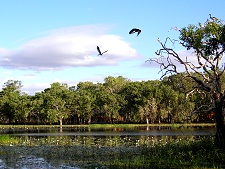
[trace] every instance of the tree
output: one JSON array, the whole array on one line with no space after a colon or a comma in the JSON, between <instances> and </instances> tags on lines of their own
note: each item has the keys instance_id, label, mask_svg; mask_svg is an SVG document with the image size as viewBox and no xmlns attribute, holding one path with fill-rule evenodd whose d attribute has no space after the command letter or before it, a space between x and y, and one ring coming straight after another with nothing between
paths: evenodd
<instances>
[{"instance_id":1,"label":"tree","mask_svg":"<svg viewBox=\"0 0 225 169\"><path fill-rule=\"evenodd\" d=\"M31 96L30 100L31 104L31 108L30 115L31 118L36 119L34 120L38 123L36 124L39 124L41 119L43 122L43 120L47 118L42 116L46 115L44 114L46 113L42 114L41 113L41 112L44 100L44 94L42 93L37 92L36 94L35 92L35 96Z\"/></svg>"},{"instance_id":2,"label":"tree","mask_svg":"<svg viewBox=\"0 0 225 169\"><path fill-rule=\"evenodd\" d=\"M8 80L8 81L4 83L3 88L3 92L16 92L16 91L20 93L20 89L22 86L21 81L15 80Z\"/></svg>"},{"instance_id":3,"label":"tree","mask_svg":"<svg viewBox=\"0 0 225 169\"><path fill-rule=\"evenodd\" d=\"M102 110L105 114L105 115L108 119L109 117L110 123L114 123L115 120L117 120L121 119L120 112L122 106L123 108L124 103L124 99L121 97L121 93L126 84L131 80L125 78L121 76L115 77L109 76L104 79L105 83L104 81L102 88L102 92L103 92L101 96Z\"/></svg>"},{"instance_id":4,"label":"tree","mask_svg":"<svg viewBox=\"0 0 225 169\"><path fill-rule=\"evenodd\" d=\"M94 108L94 104L96 97L94 93L96 88L93 82L82 82L78 83L76 91L77 93L78 98L76 104L78 105L77 110L78 117L80 117L80 124L82 120L81 119L87 120L89 125L90 123L91 125L91 119L93 115Z\"/></svg>"},{"instance_id":5,"label":"tree","mask_svg":"<svg viewBox=\"0 0 225 169\"><path fill-rule=\"evenodd\" d=\"M19 95L16 99L13 104L15 108L14 107L15 117L16 118L18 122L22 122L22 123L26 122L29 115L32 109L31 102L31 101L28 95L24 94L23 95Z\"/></svg>"},{"instance_id":6,"label":"tree","mask_svg":"<svg viewBox=\"0 0 225 169\"><path fill-rule=\"evenodd\" d=\"M186 95L196 92L204 92L209 93L211 98L211 103L209 108L208 105L202 105L196 109L195 113L200 109L206 112L212 111L215 113L216 131L216 139L221 145L225 145L225 135L224 112L224 105L225 93L221 86L221 78L225 70L223 65L222 60L224 56L225 48L225 26L221 20L217 19L209 19L203 24L199 23L196 25L190 25L181 29L177 29L180 34L179 40L173 40L168 37L165 41L165 43L163 43L159 40L161 47L156 53L159 58L153 58L148 61L154 62L160 65L160 68L162 72L162 77L173 74L181 74L180 80L187 79L191 79L194 83L191 89ZM188 50L192 52L190 55L185 57L175 51L174 47L176 42L177 42L188 51ZM179 65L182 65L183 69L179 70ZM172 44L173 48L169 46L169 43Z\"/></svg>"},{"instance_id":7,"label":"tree","mask_svg":"<svg viewBox=\"0 0 225 169\"><path fill-rule=\"evenodd\" d=\"M124 87L120 94L124 101L124 103L122 107L121 108L121 113L120 113L123 117L126 122L139 122L141 121L141 117L138 111L140 107L141 103L143 103L143 98L142 93L143 85L146 83L142 82L128 82Z\"/></svg>"},{"instance_id":8,"label":"tree","mask_svg":"<svg viewBox=\"0 0 225 169\"><path fill-rule=\"evenodd\" d=\"M121 76L115 77L109 76L104 79L105 83L103 84L110 92L111 93L119 93L128 82L130 82L130 80L125 78Z\"/></svg>"},{"instance_id":9,"label":"tree","mask_svg":"<svg viewBox=\"0 0 225 169\"><path fill-rule=\"evenodd\" d=\"M119 95L117 93L113 92L103 85L100 86L100 89L96 94L97 94L96 99L97 102L96 103L98 106L99 115L104 116L105 120L103 121L109 121L110 123L114 123L114 121L118 119L119 115L120 105L119 99L120 101Z\"/></svg>"},{"instance_id":10,"label":"tree","mask_svg":"<svg viewBox=\"0 0 225 169\"><path fill-rule=\"evenodd\" d=\"M146 123L149 124L149 120L152 122L150 123L154 123L155 119L156 121L157 113L157 105L156 100L155 98L151 98L145 101L146 102L145 105L139 107L139 111L141 115L142 116L146 119Z\"/></svg>"},{"instance_id":11,"label":"tree","mask_svg":"<svg viewBox=\"0 0 225 169\"><path fill-rule=\"evenodd\" d=\"M0 100L1 98L0 107L1 115L5 118L6 118L9 123L10 124L16 121L16 116L19 117L15 114L19 112L16 112L20 95L20 89L22 86L20 81L16 80L8 80L8 81L4 83L2 91L0 93Z\"/></svg>"},{"instance_id":12,"label":"tree","mask_svg":"<svg viewBox=\"0 0 225 169\"><path fill-rule=\"evenodd\" d=\"M154 104L158 105L157 104L155 97L156 90L159 83L159 81L144 81L140 82L128 82L124 87L120 94L124 100L124 104L121 108L121 114L127 122L141 122L144 117L146 121L148 124L148 120L155 121L155 118L152 118L156 115L157 117L157 112L151 110L151 106L152 100L150 99L153 99ZM158 106L153 106L156 107Z\"/></svg>"},{"instance_id":13,"label":"tree","mask_svg":"<svg viewBox=\"0 0 225 169\"><path fill-rule=\"evenodd\" d=\"M69 113L70 113L67 107L66 99L68 96L68 91L69 93L68 86L65 84L61 84L57 82L54 83L50 85L52 87L45 89L44 94L44 107L43 105L42 113L46 113L48 118L49 119L51 123L59 121L60 125L60 128L62 128L62 123L64 118L65 119L69 117Z\"/></svg>"}]
</instances>

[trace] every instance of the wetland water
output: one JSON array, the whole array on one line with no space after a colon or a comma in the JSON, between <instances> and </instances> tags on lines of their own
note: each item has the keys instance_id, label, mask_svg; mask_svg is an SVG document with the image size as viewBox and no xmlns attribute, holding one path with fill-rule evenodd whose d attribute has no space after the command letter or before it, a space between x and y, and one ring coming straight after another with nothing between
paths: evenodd
<instances>
[{"instance_id":1,"label":"wetland water","mask_svg":"<svg viewBox=\"0 0 225 169\"><path fill-rule=\"evenodd\" d=\"M61 130L57 128L48 128L18 129L2 129L0 130L0 134L7 134L17 136L31 136L35 137L48 136L211 136L215 134L215 127L211 126L209 127L182 127L178 128L164 127L144 127L122 128L97 128L82 127L64 128Z\"/></svg>"},{"instance_id":2,"label":"wetland water","mask_svg":"<svg viewBox=\"0 0 225 169\"><path fill-rule=\"evenodd\" d=\"M99 159L96 161L107 160L107 154L115 156L122 153L127 152L126 154L138 154L139 150L138 147L145 146L149 147L159 142L164 144L171 140L194 139L202 137L207 137L214 136L215 132L215 127L183 127L179 128L163 127L145 127L123 128L101 128L95 129L87 127L75 127L71 128L64 128L61 130L58 128L49 128L17 129L0 129L0 136L8 136L13 140L2 145L0 141L0 169L3 168L24 168L28 169L37 168L66 168L74 169L81 168L86 168L85 165L97 166L101 165L95 161L98 155Z\"/></svg>"}]
</instances>

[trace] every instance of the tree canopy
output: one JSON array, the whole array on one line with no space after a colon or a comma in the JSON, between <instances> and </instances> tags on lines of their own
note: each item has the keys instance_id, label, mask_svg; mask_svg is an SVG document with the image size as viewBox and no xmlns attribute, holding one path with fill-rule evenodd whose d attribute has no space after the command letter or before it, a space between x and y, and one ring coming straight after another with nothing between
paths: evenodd
<instances>
[{"instance_id":1,"label":"tree canopy","mask_svg":"<svg viewBox=\"0 0 225 169\"><path fill-rule=\"evenodd\" d=\"M178 40L173 40L168 37L163 44L161 41L159 41L161 48L155 53L159 57L148 60L151 62L155 62L159 64L164 77L168 75L179 75L181 81L192 81L193 86L189 86L189 90L185 89L187 97L196 93L204 95L208 94L211 98L210 103L212 104L199 104L196 108L194 113L201 111L209 112L213 111L215 114L215 120L216 124L217 132L216 131L217 140L224 142L225 138L224 110L224 103L225 93L222 87L222 78L225 70L225 66L223 62L224 55L225 49L225 26L222 20L220 20L214 17L210 17L205 23L199 23L196 25L191 24L181 29L176 29L179 31L180 35ZM177 52L176 52L174 48L169 47L169 41L175 46L177 42L188 51L192 51L183 56ZM183 66L182 73L178 69L179 64Z\"/></svg>"},{"instance_id":2,"label":"tree canopy","mask_svg":"<svg viewBox=\"0 0 225 169\"><path fill-rule=\"evenodd\" d=\"M4 83L2 91L0 93L0 115L1 113L0 123L15 124L53 124L57 123L64 124L79 124L102 123L176 123L174 122L183 123L205 121L209 121L213 122L213 118L207 118L203 116L190 115L196 105L195 101L198 96L187 99L180 88L175 87L174 84L167 80L167 78L161 81L157 80L141 81L142 82L132 81L121 76L116 77L108 76L103 83L84 82L80 82L75 86L70 87L66 84L61 84L57 82L51 84L51 87L37 93L33 96L20 92L21 82L9 80L8 82ZM178 75L170 77L174 79L179 79ZM187 82L182 85L188 86L191 84ZM207 100L208 96L204 99Z\"/></svg>"}]
</instances>

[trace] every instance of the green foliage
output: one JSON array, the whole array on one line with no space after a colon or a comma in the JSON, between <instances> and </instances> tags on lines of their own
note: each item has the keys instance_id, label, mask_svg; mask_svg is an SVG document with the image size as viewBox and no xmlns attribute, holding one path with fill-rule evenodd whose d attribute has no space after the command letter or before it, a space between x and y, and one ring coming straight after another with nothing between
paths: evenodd
<instances>
[{"instance_id":1,"label":"green foliage","mask_svg":"<svg viewBox=\"0 0 225 169\"><path fill-rule=\"evenodd\" d=\"M85 121L88 121L89 125L91 122L91 117L93 116L94 108L94 103L96 99L95 92L94 94L96 86L91 82L81 82L79 83L78 83L76 91L77 93L76 98L76 102L73 104L77 105L76 109L76 113L77 115L80 119L80 123L82 123L83 119Z\"/></svg>"},{"instance_id":2,"label":"green foliage","mask_svg":"<svg viewBox=\"0 0 225 169\"><path fill-rule=\"evenodd\" d=\"M14 145L19 143L18 139L12 136L5 134L4 135L0 135L0 146L3 145Z\"/></svg>"},{"instance_id":3,"label":"green foliage","mask_svg":"<svg viewBox=\"0 0 225 169\"><path fill-rule=\"evenodd\" d=\"M208 103L206 102L199 102L194 104L190 104L191 108L196 108L195 113L201 113L203 112L212 113L213 111L217 128L216 134L218 142L222 144L224 143L225 133L224 108L224 102L225 98L224 85L222 84L224 76L225 68L223 61L225 49L225 28L224 21L218 19L210 15L210 19L209 19L203 24L199 23L198 25L189 25L179 30L180 33L179 42L186 50L190 50L193 52L188 56L184 57L175 51L175 49L168 46L167 42L170 42L174 45L177 40L172 40L168 37L164 43L160 42L161 48L156 53L160 58L154 58L149 60L160 65L161 70L163 73L162 78L169 74L180 75L182 82L183 80L186 82L191 80L195 83L192 87L184 88L185 94L192 97L190 100L192 100L198 98L202 101L207 101L204 99L210 98ZM177 66L179 63L183 68L183 72L178 71ZM182 85L185 83L177 83ZM189 108L186 105L185 108ZM192 96L195 94L194 98ZM201 97L202 94L203 100Z\"/></svg>"},{"instance_id":4,"label":"green foliage","mask_svg":"<svg viewBox=\"0 0 225 169\"><path fill-rule=\"evenodd\" d=\"M155 119L156 121L157 113L157 106L156 99L154 98L150 98L150 99L145 101L145 105L141 106L140 105L139 112L143 118L144 117L146 119L146 123L149 124L149 120L152 122L150 123L154 123Z\"/></svg>"},{"instance_id":5,"label":"green foliage","mask_svg":"<svg viewBox=\"0 0 225 169\"><path fill-rule=\"evenodd\" d=\"M67 103L66 101L68 93L68 88L66 84L54 83L52 85L51 83L51 88L45 89L44 93L43 94L44 101L43 103L43 107L41 111L41 113L47 114L47 117L50 123L53 123L58 121L61 123L62 123L62 119L64 119L68 118L70 112L68 111L67 107Z\"/></svg>"},{"instance_id":6,"label":"green foliage","mask_svg":"<svg viewBox=\"0 0 225 169\"><path fill-rule=\"evenodd\" d=\"M188 49L188 50L193 49L197 53L204 53L204 56L208 58L206 59L211 59L208 57L213 56L213 59L215 59L219 53L218 54L220 48L224 48L222 49L224 52L225 44L225 27L223 23L217 19L215 20L207 20L203 26L200 22L197 26L193 25L189 25L188 27L184 27L181 31L180 40L182 41L182 45Z\"/></svg>"},{"instance_id":7,"label":"green foliage","mask_svg":"<svg viewBox=\"0 0 225 169\"><path fill-rule=\"evenodd\" d=\"M20 97L22 97L20 94L21 82L19 81L8 80L6 83L4 83L2 90L0 93L0 100L1 98L0 107L1 107L0 111L1 115L7 119L2 118L5 120L8 120L9 123L15 122L19 122L20 120L24 120L27 116L26 111L22 113L22 117L17 114L19 108L24 109L26 105L18 103L21 102Z\"/></svg>"},{"instance_id":8,"label":"green foliage","mask_svg":"<svg viewBox=\"0 0 225 169\"><path fill-rule=\"evenodd\" d=\"M0 93L0 113L1 115L0 122L11 124L54 124L59 122L66 124L80 124L103 123L156 123L160 122L169 123L175 123L177 122L186 123L197 102L201 96L196 94L191 97L191 99L187 99L184 94L185 90L180 88L180 86L187 88L193 84L192 80L182 84L179 80L179 75L167 77L161 81L156 80L152 81L133 82L120 76L118 77L107 77L104 83L80 82L75 86L69 87L65 84L55 83L51 84L51 87L46 89L42 93L37 93L33 96L20 93L19 89L20 83L10 81L4 84L11 84L8 86L6 85ZM195 121L198 119L204 120L204 116L192 116L191 121ZM206 99L206 103L210 103Z\"/></svg>"}]
</instances>

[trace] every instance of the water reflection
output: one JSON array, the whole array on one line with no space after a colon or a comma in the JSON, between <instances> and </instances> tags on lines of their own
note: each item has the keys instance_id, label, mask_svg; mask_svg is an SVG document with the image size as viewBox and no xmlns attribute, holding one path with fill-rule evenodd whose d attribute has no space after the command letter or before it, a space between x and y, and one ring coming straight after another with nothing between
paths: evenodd
<instances>
[{"instance_id":1,"label":"water reflection","mask_svg":"<svg viewBox=\"0 0 225 169\"><path fill-rule=\"evenodd\" d=\"M120 136L116 135L112 136L80 136L82 135L76 136L27 136L23 135L25 136L13 136L13 140L7 143L6 145L9 144L12 146L16 145L37 146L41 146L45 145L52 146L76 146L99 147L97 148L106 147L130 147L149 146L153 146L156 144L166 144L172 141L172 142L177 141L198 140L204 137L210 137L208 136Z\"/></svg>"},{"instance_id":2,"label":"water reflection","mask_svg":"<svg viewBox=\"0 0 225 169\"><path fill-rule=\"evenodd\" d=\"M20 156L25 157L25 160L31 159L37 164L40 160L44 165L45 163L44 159L53 166L62 166L63 163L70 168L70 166L89 165L96 165L96 161L102 161L102 159L112 160L114 156L119 159L123 156L127 156L130 160L129 154L133 155L134 154L143 157L142 151L149 147L157 147L159 145L165 146L169 143L177 145L179 142L184 143L188 141L194 141L205 137L209 138L213 137L215 133L215 127L192 127L182 128L160 127L150 127L142 126L144 127L124 128L101 128L95 129L87 127L83 127L63 128L61 133L59 128L47 128L25 129L0 129L0 142L1 160L5 162L5 167L17 168L13 166L18 166L18 160L20 163ZM102 168L99 162L99 168ZM91 168L90 166L85 168ZM38 158L37 160L34 156ZM65 165L63 165L64 169Z\"/></svg>"},{"instance_id":3,"label":"water reflection","mask_svg":"<svg viewBox=\"0 0 225 169\"><path fill-rule=\"evenodd\" d=\"M145 145L150 146L156 143L160 143L164 144L172 140L189 139L197 139L201 137L209 137L215 135L215 127L194 127L182 128L160 127L150 127L146 128L146 127L123 128L102 128L94 129L87 127L83 127L65 128L61 131L57 128L26 129L6 129L0 131L0 136L7 134L14 138L16 138L16 142L23 145L65 145L100 146L136 146Z\"/></svg>"},{"instance_id":4,"label":"water reflection","mask_svg":"<svg viewBox=\"0 0 225 169\"><path fill-rule=\"evenodd\" d=\"M97 128L83 127L63 128L62 130L58 128L47 128L25 129L2 129L0 130L0 134L7 134L19 136L202 136L211 135L211 136L215 134L215 127L188 127L182 128L160 127L156 127L142 126L144 127L124 128Z\"/></svg>"}]
</instances>

